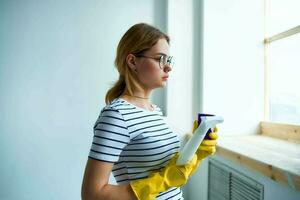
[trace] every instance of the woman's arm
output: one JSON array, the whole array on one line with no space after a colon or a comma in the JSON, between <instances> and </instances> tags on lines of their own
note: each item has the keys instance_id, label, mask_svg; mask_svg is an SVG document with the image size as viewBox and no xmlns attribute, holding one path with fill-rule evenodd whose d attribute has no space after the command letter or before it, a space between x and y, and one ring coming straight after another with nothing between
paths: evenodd
<instances>
[{"instance_id":1,"label":"woman's arm","mask_svg":"<svg viewBox=\"0 0 300 200\"><path fill-rule=\"evenodd\" d=\"M120 199L125 200L135 200L137 199L132 190L129 184L123 185L112 185L108 184L109 176L113 167L113 163L98 161L88 158L84 174L81 191L81 196L82 200L116 200Z\"/></svg>"}]
</instances>

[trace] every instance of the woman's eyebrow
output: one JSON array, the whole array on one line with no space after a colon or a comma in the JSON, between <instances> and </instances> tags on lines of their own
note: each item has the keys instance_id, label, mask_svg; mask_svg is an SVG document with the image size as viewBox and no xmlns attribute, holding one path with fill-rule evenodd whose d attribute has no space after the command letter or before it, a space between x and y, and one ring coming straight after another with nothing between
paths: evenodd
<instances>
[{"instance_id":1,"label":"woman's eyebrow","mask_svg":"<svg viewBox=\"0 0 300 200\"><path fill-rule=\"evenodd\" d=\"M167 54L163 53L157 53L154 55L162 55L167 56Z\"/></svg>"}]
</instances>

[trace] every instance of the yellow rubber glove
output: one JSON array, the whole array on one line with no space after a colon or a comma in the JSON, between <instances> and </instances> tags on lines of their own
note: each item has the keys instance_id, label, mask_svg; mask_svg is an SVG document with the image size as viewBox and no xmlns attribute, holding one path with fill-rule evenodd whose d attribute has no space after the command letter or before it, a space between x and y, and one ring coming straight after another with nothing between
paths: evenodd
<instances>
[{"instance_id":1,"label":"yellow rubber glove","mask_svg":"<svg viewBox=\"0 0 300 200\"><path fill-rule=\"evenodd\" d=\"M209 135L205 137L200 145L197 150L198 159L200 158L204 159L206 157L215 153L216 149L217 140L218 136L218 130L216 126L213 131L208 134ZM193 124L193 128L192 133L194 133L198 127L198 120L195 120ZM202 156L199 156L199 152L205 153L200 155Z\"/></svg>"},{"instance_id":2,"label":"yellow rubber glove","mask_svg":"<svg viewBox=\"0 0 300 200\"><path fill-rule=\"evenodd\" d=\"M153 200L161 192L166 191L172 187L179 187L186 184L190 174L194 169L198 159L196 153L190 162L184 165L177 166L176 163L179 153L176 153L165 167L158 171L152 173L148 178L140 179L130 182L130 185L137 198L140 200Z\"/></svg>"},{"instance_id":3,"label":"yellow rubber glove","mask_svg":"<svg viewBox=\"0 0 300 200\"><path fill-rule=\"evenodd\" d=\"M213 131L208 134L208 137L205 137L199 146L196 152L197 158L197 163L195 167L191 172L190 176L192 176L198 167L201 162L207 157L214 154L216 150L216 147L218 135L218 133L217 135L218 130L216 126ZM198 124L198 120L195 120L193 124L193 127L192 134L195 132L199 125Z\"/></svg>"}]
</instances>

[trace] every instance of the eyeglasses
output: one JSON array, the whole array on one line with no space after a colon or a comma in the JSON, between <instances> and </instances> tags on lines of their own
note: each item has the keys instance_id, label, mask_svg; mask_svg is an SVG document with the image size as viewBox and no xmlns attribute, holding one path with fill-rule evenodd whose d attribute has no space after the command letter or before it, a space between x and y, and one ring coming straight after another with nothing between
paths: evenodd
<instances>
[{"instance_id":1,"label":"eyeglasses","mask_svg":"<svg viewBox=\"0 0 300 200\"><path fill-rule=\"evenodd\" d=\"M159 62L159 65L160 69L164 69L164 67L168 64L171 69L172 69L174 65L174 61L173 56L161 55L159 56L161 57L153 57L140 54L134 56L139 57L141 57L153 59Z\"/></svg>"}]
</instances>

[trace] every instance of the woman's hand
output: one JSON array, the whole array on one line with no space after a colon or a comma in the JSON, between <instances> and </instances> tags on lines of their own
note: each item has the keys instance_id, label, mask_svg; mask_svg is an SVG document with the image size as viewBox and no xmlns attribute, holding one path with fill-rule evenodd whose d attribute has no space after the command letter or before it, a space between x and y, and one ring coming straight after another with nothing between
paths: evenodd
<instances>
[{"instance_id":1,"label":"woman's hand","mask_svg":"<svg viewBox=\"0 0 300 200\"><path fill-rule=\"evenodd\" d=\"M203 159L208 156L214 154L216 150L216 146L218 137L218 129L216 126L212 132L211 132L206 136L205 137L202 142L199 146L197 150L198 160L199 158ZM190 138L191 138L194 133L197 129L199 125L198 124L198 120L194 120L193 125L192 134L188 134L187 137Z\"/></svg>"},{"instance_id":2,"label":"woman's hand","mask_svg":"<svg viewBox=\"0 0 300 200\"><path fill-rule=\"evenodd\" d=\"M203 159L207 157L208 156L212 155L216 152L216 148L218 136L218 129L216 126L213 131L209 133L208 138L203 140L201 144L199 146L196 153L198 157L198 159Z\"/></svg>"}]
</instances>

